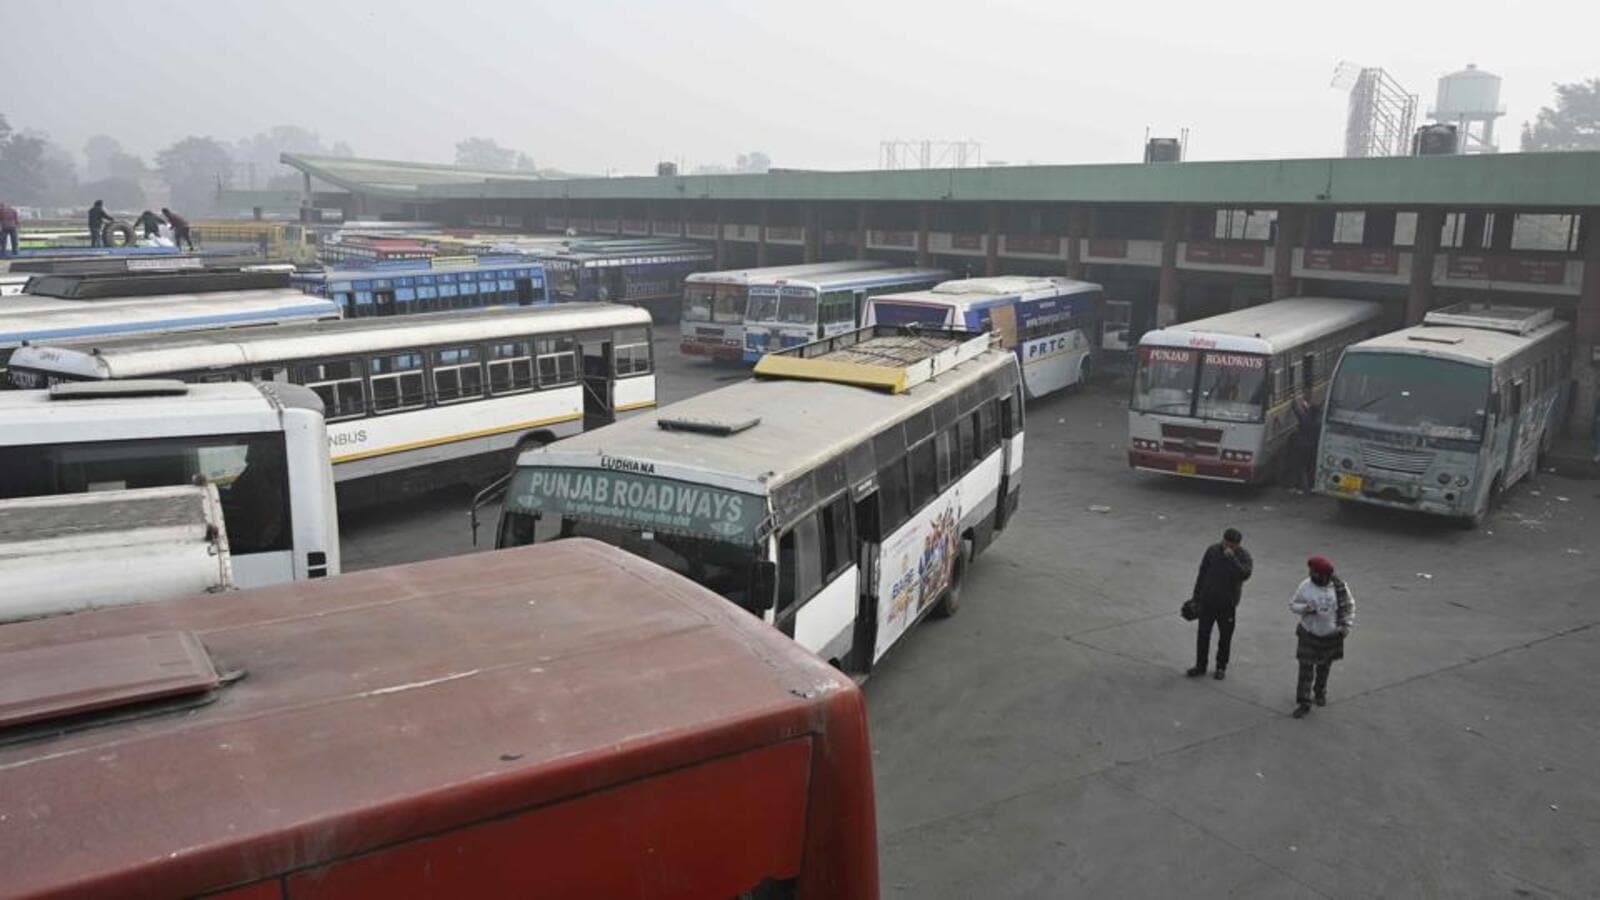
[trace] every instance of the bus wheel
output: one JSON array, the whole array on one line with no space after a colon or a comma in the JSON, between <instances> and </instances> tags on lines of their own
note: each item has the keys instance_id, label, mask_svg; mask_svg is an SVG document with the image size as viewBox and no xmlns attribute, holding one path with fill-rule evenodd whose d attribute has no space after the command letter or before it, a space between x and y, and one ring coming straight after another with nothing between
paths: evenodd
<instances>
[{"instance_id":1,"label":"bus wheel","mask_svg":"<svg viewBox=\"0 0 1600 900\"><path fill-rule=\"evenodd\" d=\"M1463 527L1474 530L1482 526L1492 513L1500 506L1503 493L1503 485L1501 475L1497 474L1493 478L1483 508L1466 517L1462 523Z\"/></svg>"},{"instance_id":2,"label":"bus wheel","mask_svg":"<svg viewBox=\"0 0 1600 900\"><path fill-rule=\"evenodd\" d=\"M950 583L939 600L931 611L933 617L942 619L951 617L959 611L965 573L970 562L972 554L970 540L962 540L959 545L958 555L954 563Z\"/></svg>"}]
</instances>

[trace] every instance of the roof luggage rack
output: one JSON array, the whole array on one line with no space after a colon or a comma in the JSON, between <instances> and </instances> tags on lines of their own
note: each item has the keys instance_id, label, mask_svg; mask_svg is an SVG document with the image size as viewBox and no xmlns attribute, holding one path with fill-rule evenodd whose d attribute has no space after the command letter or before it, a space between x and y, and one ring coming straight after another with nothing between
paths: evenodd
<instances>
[{"instance_id":1,"label":"roof luggage rack","mask_svg":"<svg viewBox=\"0 0 1600 900\"><path fill-rule=\"evenodd\" d=\"M826 381L880 389L899 394L988 351L996 339L992 333L943 328L875 325L846 332L832 337L764 355L753 369L757 377Z\"/></svg>"},{"instance_id":2,"label":"roof luggage rack","mask_svg":"<svg viewBox=\"0 0 1600 900\"><path fill-rule=\"evenodd\" d=\"M1521 335L1525 335L1553 321L1554 310L1468 301L1426 312L1423 325L1467 327L1498 331Z\"/></svg>"},{"instance_id":3,"label":"roof luggage rack","mask_svg":"<svg viewBox=\"0 0 1600 900\"><path fill-rule=\"evenodd\" d=\"M209 269L201 268L97 274L41 274L30 280L26 291L29 295L86 300L172 294L198 294L232 291L290 288L290 274L282 271L245 271L237 269Z\"/></svg>"}]
</instances>

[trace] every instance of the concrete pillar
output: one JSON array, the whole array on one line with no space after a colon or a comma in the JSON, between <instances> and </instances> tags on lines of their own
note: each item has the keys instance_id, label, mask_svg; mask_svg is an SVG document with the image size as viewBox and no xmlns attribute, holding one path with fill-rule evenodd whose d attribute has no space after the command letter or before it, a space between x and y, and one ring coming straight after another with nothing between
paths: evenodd
<instances>
[{"instance_id":1,"label":"concrete pillar","mask_svg":"<svg viewBox=\"0 0 1600 900\"><path fill-rule=\"evenodd\" d=\"M1436 208L1426 208L1418 211L1416 232L1412 255L1409 289L1406 305L1404 325L1419 324L1432 304L1433 294L1433 273L1444 217L1444 211Z\"/></svg>"},{"instance_id":2,"label":"concrete pillar","mask_svg":"<svg viewBox=\"0 0 1600 900\"><path fill-rule=\"evenodd\" d=\"M931 221L932 211L930 204L924 203L919 205L918 212L918 224L916 262L917 266L929 266L930 258L928 249L929 243L928 239Z\"/></svg>"},{"instance_id":3,"label":"concrete pillar","mask_svg":"<svg viewBox=\"0 0 1600 900\"><path fill-rule=\"evenodd\" d=\"M857 221L856 225L854 259L866 259L867 241L867 236L869 221L867 204L863 202L857 204Z\"/></svg>"},{"instance_id":4,"label":"concrete pillar","mask_svg":"<svg viewBox=\"0 0 1600 900\"><path fill-rule=\"evenodd\" d=\"M716 227L714 257L716 271L726 269L726 251L724 229L724 225L726 217L725 208L725 203L718 201L716 211Z\"/></svg>"},{"instance_id":5,"label":"concrete pillar","mask_svg":"<svg viewBox=\"0 0 1600 900\"><path fill-rule=\"evenodd\" d=\"M1066 273L1068 277L1082 280L1085 275L1085 266L1082 260L1082 240L1089 235L1090 208L1080 205L1068 207L1065 241Z\"/></svg>"},{"instance_id":6,"label":"concrete pillar","mask_svg":"<svg viewBox=\"0 0 1600 900\"><path fill-rule=\"evenodd\" d=\"M999 274L998 250L1000 235L999 229L1000 217L1000 209L997 203L991 202L986 205L985 275L991 277Z\"/></svg>"},{"instance_id":7,"label":"concrete pillar","mask_svg":"<svg viewBox=\"0 0 1600 900\"><path fill-rule=\"evenodd\" d=\"M756 264L758 268L767 266L767 235L769 211L767 203L760 203L758 217L758 235Z\"/></svg>"},{"instance_id":8,"label":"concrete pillar","mask_svg":"<svg viewBox=\"0 0 1600 900\"><path fill-rule=\"evenodd\" d=\"M1177 253L1188 211L1184 208L1175 205L1166 207L1163 217L1161 259L1158 287L1156 327L1165 327L1177 322L1179 313L1178 305L1180 297L1177 263Z\"/></svg>"},{"instance_id":9,"label":"concrete pillar","mask_svg":"<svg viewBox=\"0 0 1600 900\"><path fill-rule=\"evenodd\" d=\"M1299 291L1297 280L1293 276L1293 260L1296 250L1302 248L1306 231L1306 209L1299 207L1278 209L1277 224L1274 245L1274 258L1271 288L1271 297L1275 300L1295 296Z\"/></svg>"},{"instance_id":10,"label":"concrete pillar","mask_svg":"<svg viewBox=\"0 0 1600 900\"><path fill-rule=\"evenodd\" d=\"M1511 250L1512 231L1514 226L1515 213L1506 209L1493 214L1489 249L1496 253L1505 253Z\"/></svg>"},{"instance_id":11,"label":"concrete pillar","mask_svg":"<svg viewBox=\"0 0 1600 900\"><path fill-rule=\"evenodd\" d=\"M1576 312L1575 349L1571 373L1576 387L1570 427L1572 434L1586 440L1593 434L1597 395L1600 395L1600 361L1595 357L1600 351L1600 208L1584 211L1582 258L1584 270Z\"/></svg>"}]
</instances>

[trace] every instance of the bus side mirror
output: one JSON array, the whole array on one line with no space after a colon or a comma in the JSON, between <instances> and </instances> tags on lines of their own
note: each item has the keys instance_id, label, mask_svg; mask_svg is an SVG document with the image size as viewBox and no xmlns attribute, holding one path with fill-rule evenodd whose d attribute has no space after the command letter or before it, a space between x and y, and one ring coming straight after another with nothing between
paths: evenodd
<instances>
[{"instance_id":1,"label":"bus side mirror","mask_svg":"<svg viewBox=\"0 0 1600 900\"><path fill-rule=\"evenodd\" d=\"M774 607L777 578L777 563L761 559L755 563L752 575L752 604L756 613L761 614Z\"/></svg>"}]
</instances>

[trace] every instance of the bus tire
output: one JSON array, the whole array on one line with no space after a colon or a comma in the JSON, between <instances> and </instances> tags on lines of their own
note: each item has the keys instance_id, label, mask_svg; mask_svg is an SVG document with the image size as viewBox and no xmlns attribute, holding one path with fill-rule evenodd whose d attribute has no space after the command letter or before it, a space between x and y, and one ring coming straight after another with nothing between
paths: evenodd
<instances>
[{"instance_id":1,"label":"bus tire","mask_svg":"<svg viewBox=\"0 0 1600 900\"><path fill-rule=\"evenodd\" d=\"M1480 528L1500 505L1503 493L1502 476L1498 473L1493 478L1486 498L1482 508L1466 517L1462 521L1462 528L1473 530Z\"/></svg>"},{"instance_id":2,"label":"bus tire","mask_svg":"<svg viewBox=\"0 0 1600 900\"><path fill-rule=\"evenodd\" d=\"M949 584L929 614L935 618L946 619L956 614L960 608L965 574L972 558L972 544L970 540L963 539L959 545L958 554L953 566L950 585Z\"/></svg>"}]
</instances>

